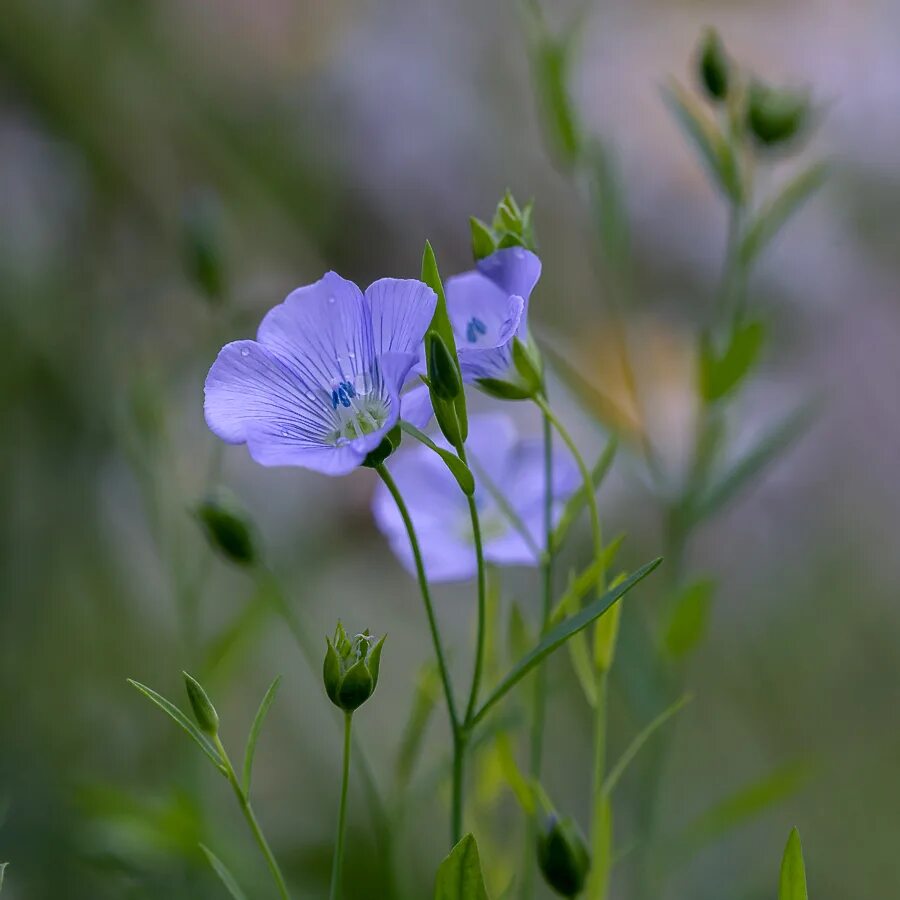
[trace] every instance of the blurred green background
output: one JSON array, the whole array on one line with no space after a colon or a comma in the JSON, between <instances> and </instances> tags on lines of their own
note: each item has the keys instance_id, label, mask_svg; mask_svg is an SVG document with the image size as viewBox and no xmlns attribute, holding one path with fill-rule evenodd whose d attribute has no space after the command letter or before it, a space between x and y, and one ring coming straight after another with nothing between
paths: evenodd
<instances>
[{"instance_id":1,"label":"blurred green background","mask_svg":"<svg viewBox=\"0 0 900 900\"><path fill-rule=\"evenodd\" d=\"M575 188L553 167L542 141L520 11L514 3L318 0L5 0L0 17L0 337L0 860L10 860L3 900L223 897L196 846L201 839L230 861L254 898L271 894L225 785L174 727L125 684L131 675L182 701L181 668L201 670L205 646L252 603L253 581L214 559L187 511L206 489L217 453L202 418L202 379L222 342L251 335L265 310L330 267L362 284L382 275L414 276L427 235L446 275L470 265L467 216L488 217L504 188L534 199L544 275L531 304L536 331L560 348L577 347L587 375L615 393L606 300L595 276L592 237ZM824 110L812 150L835 161L831 181L787 229L752 283L753 300L773 324L761 374L739 403L740 430L751 436L781 411L816 393L825 401L814 427L691 543L690 567L718 581L712 632L688 670L694 701L679 719L663 802L663 820L675 831L719 800L782 766L809 765L802 790L676 869L667 897L746 900L774 896L779 855L790 825L800 826L816 900L900 896L899 558L895 523L900 512L900 168L900 7L893 0L714 2L600 0L584 20L572 91L588 125L617 148L640 290L627 314L650 431L673 469L690 438L693 338L719 278L726 214L659 97L670 73L684 79L702 26L716 24L735 56L769 78L811 85ZM337 620L390 633L377 696L357 720L387 794L414 679L430 648L416 590L374 528L368 509L374 478L364 470L338 482L299 470L264 470L228 447L220 475L252 510L292 608L317 646ZM229 743L238 748L264 688L278 672L286 677L259 748L255 806L301 897L325 896L338 786L340 731L322 691L279 622L258 616L208 679ZM554 657L546 783L561 807L585 816L591 724L565 654ZM433 773L447 747L444 715L436 710L400 841L408 897L425 897L445 844L446 817ZM660 509L625 453L600 497L607 533L629 531L622 561L637 565L661 551ZM519 847L520 816L484 759L473 780L482 849L501 888ZM211 209L225 249L225 297L211 304L184 270L184 209ZM347 894L355 900L384 897L383 863L358 785L354 785ZM631 655L614 676L612 746L615 754L643 722L640 660ZM438 591L439 607L461 673L470 641L473 592L464 587ZM557 385L560 411L594 455L604 438ZM643 783L636 767L618 801L623 842ZM514 572L507 591L537 611L536 578ZM552 24L572 18L574 4L550 4ZM625 616L659 599L649 583ZM627 895L627 860L614 880L613 897ZM517 409L523 429L538 432L534 416Z\"/></svg>"}]
</instances>

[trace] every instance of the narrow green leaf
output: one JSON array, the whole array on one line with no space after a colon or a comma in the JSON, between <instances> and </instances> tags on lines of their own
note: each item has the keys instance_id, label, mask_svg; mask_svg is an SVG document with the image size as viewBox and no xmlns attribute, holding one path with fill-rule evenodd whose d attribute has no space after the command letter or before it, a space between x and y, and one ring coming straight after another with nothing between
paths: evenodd
<instances>
[{"instance_id":1,"label":"narrow green leaf","mask_svg":"<svg viewBox=\"0 0 900 900\"><path fill-rule=\"evenodd\" d=\"M441 864L437 873L434 900L489 900L485 886L477 844L472 834L466 834Z\"/></svg>"},{"instance_id":2,"label":"narrow green leaf","mask_svg":"<svg viewBox=\"0 0 900 900\"><path fill-rule=\"evenodd\" d=\"M401 425L402 430L406 432L439 455L455 478L461 489L468 496L473 496L475 489L474 476L469 468L453 453L440 447L427 435L411 423L403 421Z\"/></svg>"},{"instance_id":3,"label":"narrow green leaf","mask_svg":"<svg viewBox=\"0 0 900 900\"><path fill-rule=\"evenodd\" d=\"M663 97L683 131L699 152L702 159L717 185L734 201L739 201L742 196L741 178L736 157L730 145L707 110L677 82L673 81L663 89Z\"/></svg>"},{"instance_id":4,"label":"narrow green leaf","mask_svg":"<svg viewBox=\"0 0 900 900\"><path fill-rule=\"evenodd\" d=\"M224 774L225 770L224 764L214 746L199 729L179 708L150 688L132 679L126 679L129 683L150 700L174 720L198 745L219 770Z\"/></svg>"},{"instance_id":5,"label":"narrow green leaf","mask_svg":"<svg viewBox=\"0 0 900 900\"><path fill-rule=\"evenodd\" d=\"M510 603L507 631L507 644L509 652L512 658L518 658L524 655L533 645L536 637L522 612L518 603L514 601Z\"/></svg>"},{"instance_id":6,"label":"narrow green leaf","mask_svg":"<svg viewBox=\"0 0 900 900\"><path fill-rule=\"evenodd\" d=\"M554 554L560 550L572 525L586 505L587 494L583 485L569 498L566 504L551 538L551 547ZM592 469L591 478L595 493L600 487L611 468L618 446L617 438L613 436L608 441L597 462Z\"/></svg>"},{"instance_id":7,"label":"narrow green leaf","mask_svg":"<svg viewBox=\"0 0 900 900\"><path fill-rule=\"evenodd\" d=\"M209 848L200 843L200 848L205 855L211 867L219 877L231 896L235 900L249 900L238 884L235 878L224 864Z\"/></svg>"},{"instance_id":8,"label":"narrow green leaf","mask_svg":"<svg viewBox=\"0 0 900 900\"><path fill-rule=\"evenodd\" d=\"M688 516L693 523L707 519L725 505L754 477L759 474L774 457L793 443L808 427L817 413L817 404L807 404L789 414L763 436L755 446L738 460L704 492L689 505Z\"/></svg>"},{"instance_id":9,"label":"narrow green leaf","mask_svg":"<svg viewBox=\"0 0 900 900\"><path fill-rule=\"evenodd\" d=\"M808 900L807 882L801 842L798 830L794 828L791 832L783 855L780 876L779 900Z\"/></svg>"},{"instance_id":10,"label":"narrow green leaf","mask_svg":"<svg viewBox=\"0 0 900 900\"><path fill-rule=\"evenodd\" d=\"M254 719L247 740L244 758L242 777L242 784L244 795L249 798L252 775L252 769L256 746L263 725L268 711L274 700L283 677L279 675L273 681L266 692L261 702Z\"/></svg>"},{"instance_id":11,"label":"narrow green leaf","mask_svg":"<svg viewBox=\"0 0 900 900\"><path fill-rule=\"evenodd\" d=\"M643 566L623 582L608 591L574 615L562 621L548 632L530 652L517 663L483 704L473 718L473 725L482 719L489 709L496 703L530 671L573 635L585 628L605 612L608 608L657 567L662 560L658 559Z\"/></svg>"},{"instance_id":12,"label":"narrow green leaf","mask_svg":"<svg viewBox=\"0 0 900 900\"><path fill-rule=\"evenodd\" d=\"M691 695L685 694L657 716L634 737L617 762L608 773L603 783L603 793L610 796L630 764L649 739L664 725L687 705L692 699Z\"/></svg>"},{"instance_id":13,"label":"narrow green leaf","mask_svg":"<svg viewBox=\"0 0 900 900\"><path fill-rule=\"evenodd\" d=\"M789 219L824 183L829 173L829 167L827 163L820 161L802 171L794 178L770 201L762 208L747 230L740 247L740 260L746 268L756 259Z\"/></svg>"},{"instance_id":14,"label":"narrow green leaf","mask_svg":"<svg viewBox=\"0 0 900 900\"><path fill-rule=\"evenodd\" d=\"M566 591L551 612L550 621L551 626L556 625L563 620L570 611L578 609L582 600L592 590L603 573L609 569L624 540L624 535L618 535L609 542L603 549L600 559L591 563L577 576L571 580Z\"/></svg>"},{"instance_id":15,"label":"narrow green leaf","mask_svg":"<svg viewBox=\"0 0 900 900\"><path fill-rule=\"evenodd\" d=\"M669 655L676 659L684 658L701 642L706 633L713 599L714 582L708 579L703 579L692 583L682 589L675 601L665 632L664 645Z\"/></svg>"},{"instance_id":16,"label":"narrow green leaf","mask_svg":"<svg viewBox=\"0 0 900 900\"><path fill-rule=\"evenodd\" d=\"M441 683L439 671L436 663L432 661L425 664L420 670L416 679L411 710L399 746L395 768L398 795L402 795L411 778L420 754L428 724L441 696Z\"/></svg>"},{"instance_id":17,"label":"narrow green leaf","mask_svg":"<svg viewBox=\"0 0 900 900\"><path fill-rule=\"evenodd\" d=\"M529 781L522 773L515 758L512 740L508 731L501 731L496 735L495 744L502 773L524 813L529 816L534 815L536 806L535 796Z\"/></svg>"},{"instance_id":18,"label":"narrow green leaf","mask_svg":"<svg viewBox=\"0 0 900 900\"><path fill-rule=\"evenodd\" d=\"M529 386L508 380L492 378L478 378L476 383L480 390L493 398L506 401L521 401L532 399L535 395L535 390Z\"/></svg>"},{"instance_id":19,"label":"narrow green leaf","mask_svg":"<svg viewBox=\"0 0 900 900\"><path fill-rule=\"evenodd\" d=\"M810 773L809 765L796 763L779 768L761 780L742 788L700 816L675 839L668 854L670 867L686 861L701 849L739 827L756 818L798 791L808 780Z\"/></svg>"},{"instance_id":20,"label":"narrow green leaf","mask_svg":"<svg viewBox=\"0 0 900 900\"><path fill-rule=\"evenodd\" d=\"M725 396L740 384L750 372L758 360L765 338L765 329L762 323L752 321L736 327L732 330L727 347L720 356L707 336L701 341L700 356L700 379L701 393L706 402L711 403Z\"/></svg>"},{"instance_id":21,"label":"narrow green leaf","mask_svg":"<svg viewBox=\"0 0 900 900\"><path fill-rule=\"evenodd\" d=\"M572 166L578 158L581 141L581 130L577 113L570 97L568 79L572 53L572 42L565 39L557 39L545 33L532 49L532 64L541 114L547 139L560 165L567 167Z\"/></svg>"}]
</instances>

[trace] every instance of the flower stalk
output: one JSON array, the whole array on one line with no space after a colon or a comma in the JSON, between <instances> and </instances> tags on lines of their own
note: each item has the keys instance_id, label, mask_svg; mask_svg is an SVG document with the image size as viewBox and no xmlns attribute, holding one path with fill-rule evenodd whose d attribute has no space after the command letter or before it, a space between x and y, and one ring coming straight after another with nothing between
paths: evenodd
<instances>
[{"instance_id":1,"label":"flower stalk","mask_svg":"<svg viewBox=\"0 0 900 900\"><path fill-rule=\"evenodd\" d=\"M341 894L341 889L347 804L350 763L352 748L352 723L353 711L347 711L344 717L344 734L342 776L338 817L337 832L332 867L330 891L329 896L330 900L338 900Z\"/></svg>"}]
</instances>

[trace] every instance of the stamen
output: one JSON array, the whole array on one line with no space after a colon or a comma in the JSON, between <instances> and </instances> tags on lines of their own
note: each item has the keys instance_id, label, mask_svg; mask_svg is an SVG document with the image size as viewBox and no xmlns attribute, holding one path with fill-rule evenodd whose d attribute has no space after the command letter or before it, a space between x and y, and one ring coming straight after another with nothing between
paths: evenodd
<instances>
[{"instance_id":1,"label":"stamen","mask_svg":"<svg viewBox=\"0 0 900 900\"><path fill-rule=\"evenodd\" d=\"M473 316L467 324L466 333L467 341L470 343L477 343L478 339L478 335L485 335L487 331L486 326L483 321L478 318Z\"/></svg>"}]
</instances>

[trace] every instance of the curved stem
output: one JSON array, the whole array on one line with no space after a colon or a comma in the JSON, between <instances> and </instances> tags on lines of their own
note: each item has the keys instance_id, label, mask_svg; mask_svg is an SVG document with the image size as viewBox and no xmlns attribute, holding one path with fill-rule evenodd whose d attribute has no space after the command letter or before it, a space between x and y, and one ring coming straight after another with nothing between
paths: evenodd
<instances>
[{"instance_id":1,"label":"curved stem","mask_svg":"<svg viewBox=\"0 0 900 900\"><path fill-rule=\"evenodd\" d=\"M553 564L552 544L553 524L552 510L553 504L552 480L553 476L552 443L552 424L548 416L544 413L542 420L544 476L544 551L541 563L542 585L541 634L546 632L549 624L552 606ZM547 687L546 667L541 666L536 673L530 744L530 777L540 782L543 752L543 735L546 711ZM534 816L529 816L526 823L525 845L523 857L523 900L530 900L534 893L535 879L535 870L533 862L533 849L536 833Z\"/></svg>"},{"instance_id":2,"label":"curved stem","mask_svg":"<svg viewBox=\"0 0 900 900\"><path fill-rule=\"evenodd\" d=\"M550 408L545 398L539 395L535 398L535 402L560 436L572 454L579 469L583 481L590 518L592 533L594 558L602 564L603 552L602 535L594 485L588 468L577 446L571 436ZM598 596L604 592L606 585L605 573L601 572L597 584Z\"/></svg>"},{"instance_id":3,"label":"curved stem","mask_svg":"<svg viewBox=\"0 0 900 900\"><path fill-rule=\"evenodd\" d=\"M397 486L386 467L382 463L376 470L393 498L406 528L410 542L420 589L428 621L447 707L453 739L454 756L451 825L451 846L455 845L461 837L462 819L462 797L466 735L458 716L442 643L434 611L418 538L407 507Z\"/></svg>"},{"instance_id":4,"label":"curved stem","mask_svg":"<svg viewBox=\"0 0 900 900\"><path fill-rule=\"evenodd\" d=\"M473 496L467 496L467 500L471 519L477 564L477 589L478 595L477 618L477 639L472 682L464 720L464 728L468 729L477 706L478 696L483 672L486 629L486 571L480 522L477 506ZM468 465L464 448L460 447L457 452L461 460Z\"/></svg>"},{"instance_id":5,"label":"curved stem","mask_svg":"<svg viewBox=\"0 0 900 900\"><path fill-rule=\"evenodd\" d=\"M235 773L233 766L220 738L216 735L213 741L225 765L226 770L225 774L237 798L243 814L253 835L255 840L265 859L282 900L290 900L290 895L276 858L271 850L253 811L249 798L245 795Z\"/></svg>"},{"instance_id":6,"label":"curved stem","mask_svg":"<svg viewBox=\"0 0 900 900\"><path fill-rule=\"evenodd\" d=\"M342 779L336 840L332 867L330 893L329 894L330 900L337 900L340 895L345 832L346 826L346 816L351 750L352 720L352 712L345 712Z\"/></svg>"}]
</instances>

